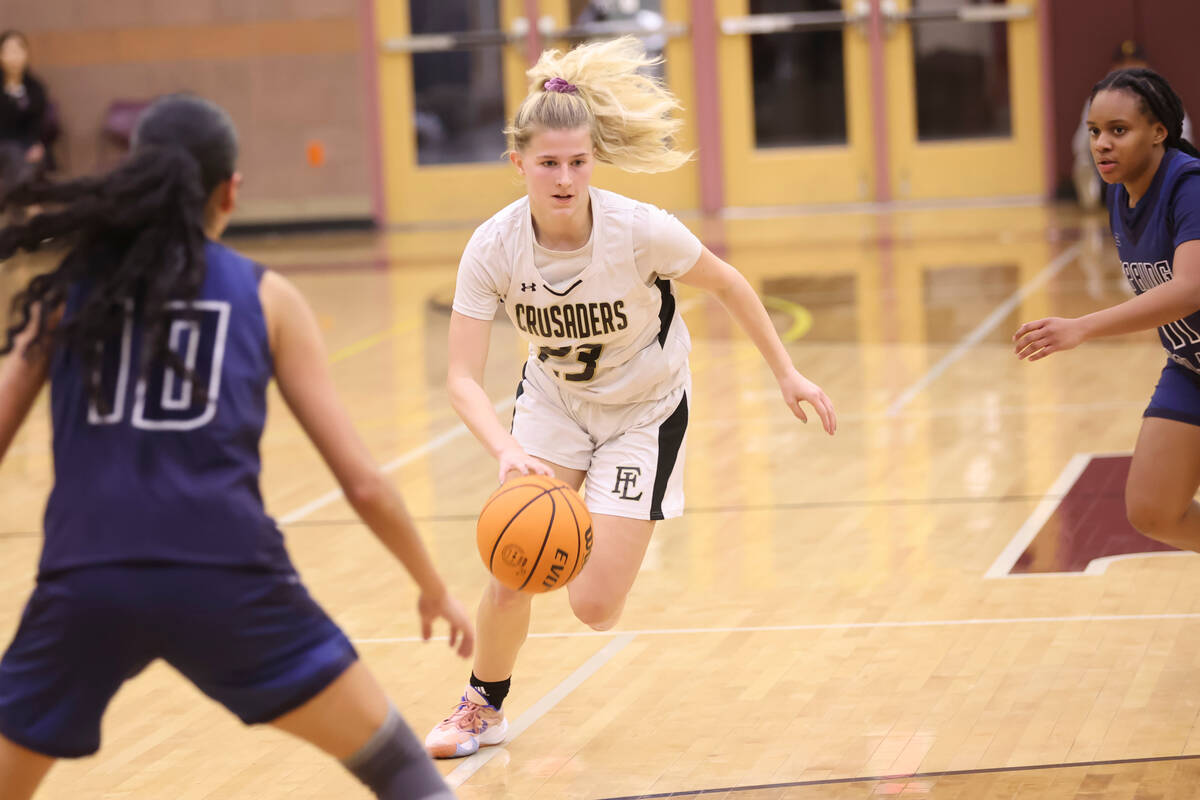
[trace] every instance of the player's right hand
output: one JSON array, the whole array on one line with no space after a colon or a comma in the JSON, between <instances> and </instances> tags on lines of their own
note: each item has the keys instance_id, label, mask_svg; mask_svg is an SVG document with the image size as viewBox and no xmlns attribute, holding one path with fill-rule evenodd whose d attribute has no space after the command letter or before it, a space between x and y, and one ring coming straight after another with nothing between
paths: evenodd
<instances>
[{"instance_id":1,"label":"player's right hand","mask_svg":"<svg viewBox=\"0 0 1200 800\"><path fill-rule=\"evenodd\" d=\"M1054 353L1072 349L1080 345L1087 338L1084 325L1079 318L1067 318L1051 317L1024 323L1013 335L1014 350L1019 359L1035 361Z\"/></svg>"},{"instance_id":2,"label":"player's right hand","mask_svg":"<svg viewBox=\"0 0 1200 800\"><path fill-rule=\"evenodd\" d=\"M423 592L418 599L418 610L421 621L422 638L428 640L431 636L434 621L440 618L446 620L450 624L449 640L450 646L457 649L457 654L461 657L466 658L472 655L475 637L475 631L468 615L463 606L448 592L443 592L440 598Z\"/></svg>"},{"instance_id":3,"label":"player's right hand","mask_svg":"<svg viewBox=\"0 0 1200 800\"><path fill-rule=\"evenodd\" d=\"M540 460L528 455L519 445L513 445L500 452L498 457L499 463L498 477L501 484L515 476L536 474L554 478L554 474L550 467Z\"/></svg>"}]
</instances>

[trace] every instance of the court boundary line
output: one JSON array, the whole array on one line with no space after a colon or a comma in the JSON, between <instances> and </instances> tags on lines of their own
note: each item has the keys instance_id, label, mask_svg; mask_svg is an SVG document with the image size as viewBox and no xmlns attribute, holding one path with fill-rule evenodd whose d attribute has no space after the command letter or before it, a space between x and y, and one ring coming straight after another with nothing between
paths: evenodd
<instances>
[{"instance_id":1,"label":"court boundary line","mask_svg":"<svg viewBox=\"0 0 1200 800\"><path fill-rule=\"evenodd\" d=\"M460 423L423 444L409 450L379 467L383 474L389 474L426 455L469 432L465 424ZM277 523L282 527L296 522L344 497L344 492L339 488L331 490L311 501L277 518ZM499 414L515 404L515 397L511 397L493 404L494 410Z\"/></svg>"},{"instance_id":2,"label":"court boundary line","mask_svg":"<svg viewBox=\"0 0 1200 800\"><path fill-rule=\"evenodd\" d=\"M1094 459L1131 456L1130 451L1075 453L1035 509L1018 530L982 577L989 580L1006 579L1034 579L1050 577L1080 578L1105 575L1110 564L1127 560L1164 557L1195 556L1194 552L1175 550L1152 551L1118 554L1092 559L1082 571L1071 571L1018 573L1014 574L1010 571L1022 554L1060 505L1070 488Z\"/></svg>"},{"instance_id":3,"label":"court boundary line","mask_svg":"<svg viewBox=\"0 0 1200 800\"><path fill-rule=\"evenodd\" d=\"M901 413L889 418L885 412L854 412L839 415L839 421L848 422L907 419L969 418L995 414L1007 416L1026 413L1043 414L1081 413L1095 411L1145 407L1145 399L1081 403L1045 404L1024 406L1006 405L991 410L978 407L948 407ZM371 337L367 337L334 353L329 361L331 365L360 353L387 340L408 332L395 326ZM713 416L694 420L689 423L689 429L718 427L739 421L743 418L733 416ZM768 390L746 390L741 394L744 399L754 401L767 400L773 402L780 396L776 388ZM10 446L8 456L29 452L35 449L34 443L24 442ZM694 299L681 304L682 314L695 305ZM1116 347L1142 347L1142 345L1125 345L1118 343L1109 343Z\"/></svg>"},{"instance_id":4,"label":"court boundary line","mask_svg":"<svg viewBox=\"0 0 1200 800\"><path fill-rule=\"evenodd\" d=\"M1198 554L1192 551L1168 550L1166 551L1150 551L1138 553L1121 554L1093 559L1084 570L1082 574L1086 576L1093 576L1105 574L1109 566L1115 562L1128 560L1165 557L1193 557ZM1073 575L1077 573L1066 573L1066 575ZM1064 574L1062 573L1048 573L1052 574Z\"/></svg>"},{"instance_id":5,"label":"court boundary line","mask_svg":"<svg viewBox=\"0 0 1200 800\"><path fill-rule=\"evenodd\" d=\"M538 700L513 721L506 739L500 744L481 750L470 756L446 775L445 779L452 789L458 788L502 752L506 752L508 747L523 733L629 645L638 635L634 632L619 633L553 689Z\"/></svg>"},{"instance_id":6,"label":"court boundary line","mask_svg":"<svg viewBox=\"0 0 1200 800\"><path fill-rule=\"evenodd\" d=\"M1084 471L1093 458L1092 453L1077 453L1070 458L1038 505L997 556L984 575L984 579L996 579L1006 577L1019 558L1060 505L1066 493Z\"/></svg>"},{"instance_id":7,"label":"court boundary line","mask_svg":"<svg viewBox=\"0 0 1200 800\"><path fill-rule=\"evenodd\" d=\"M980 618L859 622L804 623L791 625L725 626L686 628L637 629L623 632L589 630L529 633L528 639L589 638L627 635L642 636L699 635L703 634L796 632L846 630L903 629L1058 623L1181 621L1200 620L1200 612L1179 612L1173 613L1089 615L1032 617ZM355 645L422 643L420 636L352 638ZM427 641L447 641L447 636L436 636Z\"/></svg>"},{"instance_id":8,"label":"court boundary line","mask_svg":"<svg viewBox=\"0 0 1200 800\"><path fill-rule=\"evenodd\" d=\"M731 505L727 506L702 506L685 510L681 517L697 514L740 513L764 511L842 508L869 508L903 506L973 505L987 503L1002 504L1039 501L1048 495L984 495L975 497L967 496L916 498L901 497L880 499L818 500L784 503ZM464 512L457 514L425 515L414 515L413 519L418 522L444 523L472 521L478 518L478 513ZM315 520L294 523L293 527L313 527L337 525L364 525L360 519L343 519ZM13 532L13 536L41 534Z\"/></svg>"},{"instance_id":9,"label":"court boundary line","mask_svg":"<svg viewBox=\"0 0 1200 800\"><path fill-rule=\"evenodd\" d=\"M914 498L897 497L873 500L869 499L830 501L817 500L774 504L751 504L724 506L703 506L685 510L681 516L729 513L743 513L788 510L808 510L842 508L869 508L911 506L971 505L989 503L1004 504L1039 501L1048 495L985 495L981 496ZM288 526L294 530L340 526L366 527L360 518L341 518L291 521ZM473 522L479 516L475 511L455 514L412 515L413 520L418 523L446 524L464 522ZM38 537L42 535L41 531L18 531L0 531L0 540Z\"/></svg>"},{"instance_id":10,"label":"court boundary line","mask_svg":"<svg viewBox=\"0 0 1200 800\"><path fill-rule=\"evenodd\" d=\"M983 210L1036 207L1045 205L1044 197L1036 195L1018 196L994 196L945 200L900 200L835 203L793 204L762 206L726 206L718 213L721 218L729 220L749 220L799 216L821 216L863 214L897 214L928 211ZM683 217L700 216L697 212L678 215Z\"/></svg>"},{"instance_id":11,"label":"court boundary line","mask_svg":"<svg viewBox=\"0 0 1200 800\"><path fill-rule=\"evenodd\" d=\"M765 784L676 791L605 798L603 800L657 800L661 798L684 798L723 793L857 783L915 780L930 778L1040 771L1054 769L1075 769L1138 764L1175 762L1200 759L1200 754L1181 754L1181 755L1049 764L981 768L966 770L950 770L858 777L822 779Z\"/></svg>"},{"instance_id":12,"label":"court boundary line","mask_svg":"<svg viewBox=\"0 0 1200 800\"><path fill-rule=\"evenodd\" d=\"M975 328L958 341L955 346L920 378L909 386L894 399L885 412L887 417L894 417L910 402L981 341L1030 295L1039 290L1051 279L1078 257L1083 246L1077 241L1065 249L1053 259L1028 283L1020 287L1000 304Z\"/></svg>"}]
</instances>

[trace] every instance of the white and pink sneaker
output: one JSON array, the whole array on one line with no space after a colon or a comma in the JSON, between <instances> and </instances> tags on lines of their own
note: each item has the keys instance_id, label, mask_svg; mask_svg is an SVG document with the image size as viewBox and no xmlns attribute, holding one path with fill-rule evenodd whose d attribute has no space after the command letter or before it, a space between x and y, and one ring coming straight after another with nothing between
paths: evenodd
<instances>
[{"instance_id":1,"label":"white and pink sneaker","mask_svg":"<svg viewBox=\"0 0 1200 800\"><path fill-rule=\"evenodd\" d=\"M487 703L486 698L472 687L468 686L458 705L451 715L434 727L425 739L425 748L432 758L456 758L472 755L481 747L499 744L504 740L508 729L508 723L502 711Z\"/></svg>"}]
</instances>

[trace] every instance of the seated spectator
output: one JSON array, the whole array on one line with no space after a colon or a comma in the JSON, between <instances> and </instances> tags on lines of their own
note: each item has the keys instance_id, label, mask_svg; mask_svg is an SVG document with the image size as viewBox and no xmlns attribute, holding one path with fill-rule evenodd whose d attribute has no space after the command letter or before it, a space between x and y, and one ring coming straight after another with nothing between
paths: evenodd
<instances>
[{"instance_id":1,"label":"seated spectator","mask_svg":"<svg viewBox=\"0 0 1200 800\"><path fill-rule=\"evenodd\" d=\"M0 93L0 147L19 150L24 160L42 172L54 171L55 163L52 146L58 134L54 112L44 85L28 69L30 52L28 42L23 33L11 30L0 34L0 72L3 78L3 89Z\"/></svg>"}]
</instances>

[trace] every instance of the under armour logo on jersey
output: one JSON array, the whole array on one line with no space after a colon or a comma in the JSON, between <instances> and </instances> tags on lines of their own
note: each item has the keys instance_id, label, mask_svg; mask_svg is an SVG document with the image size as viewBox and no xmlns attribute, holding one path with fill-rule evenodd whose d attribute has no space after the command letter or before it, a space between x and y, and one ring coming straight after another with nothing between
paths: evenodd
<instances>
[{"instance_id":1,"label":"under armour logo on jersey","mask_svg":"<svg viewBox=\"0 0 1200 800\"><path fill-rule=\"evenodd\" d=\"M528 283L521 282L521 291L527 291L531 292L536 291L537 287L536 283Z\"/></svg>"},{"instance_id":2,"label":"under armour logo on jersey","mask_svg":"<svg viewBox=\"0 0 1200 800\"><path fill-rule=\"evenodd\" d=\"M1115 233L1114 232L1113 236L1115 244L1118 248L1121 247L1121 239L1119 234Z\"/></svg>"},{"instance_id":3,"label":"under armour logo on jersey","mask_svg":"<svg viewBox=\"0 0 1200 800\"><path fill-rule=\"evenodd\" d=\"M618 466L617 469L616 482L612 493L617 495L622 499L637 501L641 499L643 493L639 491L637 495L632 495L631 492L636 489L637 481L640 475L641 469L638 467Z\"/></svg>"}]
</instances>

